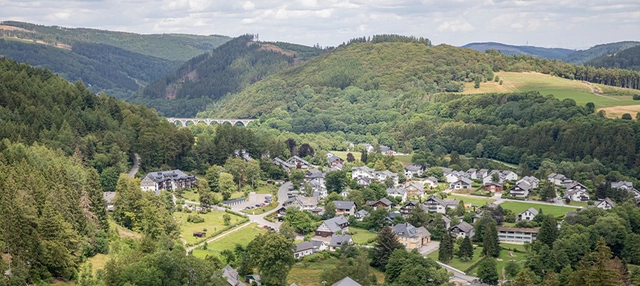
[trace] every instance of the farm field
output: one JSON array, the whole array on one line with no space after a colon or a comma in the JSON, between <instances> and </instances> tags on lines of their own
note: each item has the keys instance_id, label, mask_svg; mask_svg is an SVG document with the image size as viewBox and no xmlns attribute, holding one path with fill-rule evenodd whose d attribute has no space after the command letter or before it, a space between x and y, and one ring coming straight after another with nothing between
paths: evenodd
<instances>
[{"instance_id":1,"label":"farm field","mask_svg":"<svg viewBox=\"0 0 640 286\"><path fill-rule=\"evenodd\" d=\"M560 216L564 216L567 212L574 211L576 208L558 206L552 205L546 205L538 204L523 202L504 202L499 205L504 209L511 209L514 213L518 214L531 207L537 210L542 209L544 214L551 214L556 217Z\"/></svg>"},{"instance_id":2,"label":"farm field","mask_svg":"<svg viewBox=\"0 0 640 286\"><path fill-rule=\"evenodd\" d=\"M255 223L251 223L251 224L225 236L209 244L206 250L201 247L198 248L193 251L193 255L199 258L204 258L208 255L215 255L219 256L223 250L233 250L236 244L246 246L257 236L262 233L266 232L266 230L261 228Z\"/></svg>"},{"instance_id":3,"label":"farm field","mask_svg":"<svg viewBox=\"0 0 640 286\"><path fill-rule=\"evenodd\" d=\"M482 83L478 89L473 87L474 83L465 83L465 88L463 94L498 93L516 92L523 91L538 91L543 95L551 94L560 99L570 98L575 100L578 105L583 105L589 102L593 102L596 106L596 108L605 110L608 117L618 117L625 113L630 113L635 119L635 114L640 111L640 102L632 100L632 94L639 94L635 90L607 86L598 84L591 84L580 81L561 78L534 72L526 72L522 73L514 72L498 72L494 74L504 81L502 85L494 81ZM592 89L596 91L598 95L591 93Z\"/></svg>"}]
</instances>

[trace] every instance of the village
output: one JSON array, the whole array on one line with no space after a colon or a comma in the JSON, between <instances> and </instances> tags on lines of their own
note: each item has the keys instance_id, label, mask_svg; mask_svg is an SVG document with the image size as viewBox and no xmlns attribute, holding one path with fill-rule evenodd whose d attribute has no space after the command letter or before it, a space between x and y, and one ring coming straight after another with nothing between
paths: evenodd
<instances>
[{"instance_id":1,"label":"village","mask_svg":"<svg viewBox=\"0 0 640 286\"><path fill-rule=\"evenodd\" d=\"M173 194L173 200L183 212L233 214L236 223L213 235L233 235L233 227L251 225L260 231L293 232L295 247L291 250L295 258L301 261L318 253L339 251L352 246L370 248L374 245L376 234L384 227L390 227L400 243L409 251L414 250L426 257L436 260L443 232L458 241L468 238L473 240L476 233L476 223L485 216L493 218L497 223L498 240L504 249L519 249L536 241L543 214L553 214L558 220L557 227L561 228L564 219L576 216L582 209L593 207L608 210L617 204L610 199L592 200L593 195L584 185L561 174L551 173L545 178L526 176L521 177L512 170L469 169L465 171L442 167L428 167L413 163L404 165L402 172L395 172L379 166L370 167L363 164L356 165L328 151L326 165L318 166L296 155L286 160L275 158L273 163L288 173L291 180L266 180L265 184L271 186L268 193L252 193L222 201L219 205L203 206L196 200L178 199ZM177 170L148 173L139 183L142 190L159 194L163 191L187 190L196 187L198 177ZM461 285L478 281L472 270L476 264L437 262L453 274L453 280ZM192 231L193 238L186 238L190 234L183 232L183 241L190 252L206 251L208 245L215 248L217 237L207 236L207 231ZM237 270L228 265L223 270L229 285L259 284L259 273L240 278ZM640 193L631 182L612 182L611 188L625 191L640 201ZM116 196L114 192L105 192L104 197L108 204L108 210L113 211L112 199ZM246 162L254 159L240 149L235 154ZM360 285L348 277L333 285ZM398 154L386 147L382 154L389 159ZM507 251L505 259L515 260L513 252ZM293 173L304 174L303 178L294 179ZM342 177L336 180L335 173Z\"/></svg>"}]
</instances>

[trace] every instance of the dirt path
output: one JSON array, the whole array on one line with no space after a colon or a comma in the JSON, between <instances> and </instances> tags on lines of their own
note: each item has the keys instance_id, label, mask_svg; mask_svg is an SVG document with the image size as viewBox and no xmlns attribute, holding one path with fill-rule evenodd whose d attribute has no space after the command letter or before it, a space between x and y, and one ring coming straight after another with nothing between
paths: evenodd
<instances>
[{"instance_id":1,"label":"dirt path","mask_svg":"<svg viewBox=\"0 0 640 286\"><path fill-rule=\"evenodd\" d=\"M139 170L140 164L140 158L139 154L135 153L134 154L134 163L132 167L132 168L128 174L129 177L131 178L135 177L135 173L136 175Z\"/></svg>"},{"instance_id":2,"label":"dirt path","mask_svg":"<svg viewBox=\"0 0 640 286\"><path fill-rule=\"evenodd\" d=\"M597 87L595 86L591 83L586 81L581 81L588 86L592 94L602 97L614 100L619 101L620 99L607 96L603 95L601 90Z\"/></svg>"}]
</instances>

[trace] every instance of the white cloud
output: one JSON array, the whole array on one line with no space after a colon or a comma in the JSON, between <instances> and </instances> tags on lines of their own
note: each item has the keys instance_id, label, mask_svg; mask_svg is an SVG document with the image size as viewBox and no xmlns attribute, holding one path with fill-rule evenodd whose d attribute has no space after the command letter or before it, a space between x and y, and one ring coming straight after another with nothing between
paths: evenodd
<instances>
[{"instance_id":1,"label":"white cloud","mask_svg":"<svg viewBox=\"0 0 640 286\"><path fill-rule=\"evenodd\" d=\"M437 43L460 45L475 41L496 41L508 43L523 44L527 42L541 46L586 47L605 42L624 40L640 40L633 31L640 31L640 0L453 0L449 1L429 0L253 0L232 1L212 0L0 0L0 20L17 20L46 25L108 29L144 33L175 32L197 34L219 34L235 36L247 33L260 33L260 40L274 40L295 42L304 44L337 45L354 37L386 33L393 33L426 37Z\"/></svg>"}]
</instances>

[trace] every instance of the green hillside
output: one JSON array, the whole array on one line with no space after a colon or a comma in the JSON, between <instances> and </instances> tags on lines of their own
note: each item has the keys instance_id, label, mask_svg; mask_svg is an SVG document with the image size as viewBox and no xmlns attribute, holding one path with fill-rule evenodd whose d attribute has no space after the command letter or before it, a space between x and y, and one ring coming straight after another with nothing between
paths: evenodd
<instances>
[{"instance_id":1,"label":"green hillside","mask_svg":"<svg viewBox=\"0 0 640 286\"><path fill-rule=\"evenodd\" d=\"M616 68L636 70L640 70L640 46L636 46L624 50L613 53L606 54L591 60L584 64L596 67L612 68Z\"/></svg>"},{"instance_id":2,"label":"green hillside","mask_svg":"<svg viewBox=\"0 0 640 286\"><path fill-rule=\"evenodd\" d=\"M119 98L129 97L131 93L147 83L170 73L179 66L179 62L162 59L136 53L115 47L102 44L82 43L76 43L71 50L62 49L50 46L37 44L31 42L12 39L0 39L0 55L21 62L26 62L33 66L50 69L71 82L82 80L93 93L104 92Z\"/></svg>"},{"instance_id":3,"label":"green hillside","mask_svg":"<svg viewBox=\"0 0 640 286\"><path fill-rule=\"evenodd\" d=\"M634 41L626 41L624 42L620 42L597 45L586 50L577 51L569 55L563 59L566 62L576 64L583 64L588 62L599 57L611 54L631 48L640 45L640 42Z\"/></svg>"},{"instance_id":4,"label":"green hillside","mask_svg":"<svg viewBox=\"0 0 640 286\"><path fill-rule=\"evenodd\" d=\"M504 54L511 55L528 55L550 59L563 59L572 54L574 50L559 48L549 48L530 46L521 46L511 45L493 42L481 42L477 43L470 43L461 47L483 52L492 49L499 51Z\"/></svg>"},{"instance_id":5,"label":"green hillside","mask_svg":"<svg viewBox=\"0 0 640 286\"><path fill-rule=\"evenodd\" d=\"M212 53L203 54L188 61L172 74L157 80L149 85L140 93L131 98L132 102L141 103L158 110L162 115L178 117L192 117L199 111L203 110L206 105L212 103L227 94L238 92L270 75L290 67L322 52L320 49L285 43L271 43L253 42L253 35L244 35L228 42L215 49Z\"/></svg>"},{"instance_id":6,"label":"green hillside","mask_svg":"<svg viewBox=\"0 0 640 286\"><path fill-rule=\"evenodd\" d=\"M186 61L205 52L209 52L230 39L230 37L217 35L205 36L181 34L152 34L146 35L131 33L82 28L69 28L54 26L46 26L14 21L2 21L0 27L5 26L13 27L18 29L4 28L0 29L0 37L14 37L22 39L38 40L51 45L60 44L71 46L78 42L83 42L104 44L120 48L141 54L173 61Z\"/></svg>"}]
</instances>

